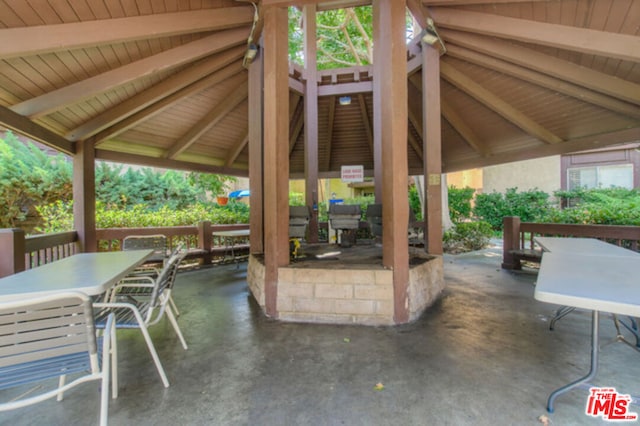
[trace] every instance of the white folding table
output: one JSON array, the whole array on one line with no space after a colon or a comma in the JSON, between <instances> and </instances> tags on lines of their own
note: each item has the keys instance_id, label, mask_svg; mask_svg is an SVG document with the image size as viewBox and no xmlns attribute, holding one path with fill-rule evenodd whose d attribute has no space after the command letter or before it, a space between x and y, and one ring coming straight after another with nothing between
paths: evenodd
<instances>
[{"instance_id":1,"label":"white folding table","mask_svg":"<svg viewBox=\"0 0 640 426\"><path fill-rule=\"evenodd\" d=\"M640 280L638 276L640 269L640 255L628 255L598 254L598 249L590 253L552 250L543 254L534 296L537 300L577 308L592 310L591 367L587 375L552 392L548 398L547 411L552 412L555 399L560 395L595 377L597 371L599 338L598 333L599 311L636 317L640 316ZM611 248L602 248L605 252Z\"/></svg>"},{"instance_id":2,"label":"white folding table","mask_svg":"<svg viewBox=\"0 0 640 426\"><path fill-rule=\"evenodd\" d=\"M62 291L79 291L91 296L102 294L153 254L153 250L133 250L129 251L86 253L81 253L12 275L0 279L0 302L43 296Z\"/></svg>"}]
</instances>

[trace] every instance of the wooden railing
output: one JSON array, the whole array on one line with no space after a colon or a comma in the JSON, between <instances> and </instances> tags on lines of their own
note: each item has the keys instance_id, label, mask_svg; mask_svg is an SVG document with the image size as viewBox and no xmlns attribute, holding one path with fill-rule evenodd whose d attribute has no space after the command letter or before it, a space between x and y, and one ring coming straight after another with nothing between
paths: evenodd
<instances>
[{"instance_id":1,"label":"wooden railing","mask_svg":"<svg viewBox=\"0 0 640 426\"><path fill-rule=\"evenodd\" d=\"M640 251L640 226L592 225L521 222L519 217L513 216L503 218L504 231L503 236L503 256L502 269L521 269L521 261L525 260L532 261L539 261L542 255L541 251L534 242L534 237L541 236L580 237L595 238L636 251Z\"/></svg>"},{"instance_id":2,"label":"wooden railing","mask_svg":"<svg viewBox=\"0 0 640 426\"><path fill-rule=\"evenodd\" d=\"M123 238L129 235L145 235L162 234L167 236L168 245L170 249L183 242L190 258L198 259L201 264L210 264L217 257L224 256L229 248L224 246L224 242L214 241L213 232L220 231L249 229L249 224L215 225L205 221L193 226L161 227L129 228L106 228L97 230L98 250L103 251L115 251L120 250ZM0 229L0 277L6 276L61 259L74 254L79 251L78 238L76 231L32 236L26 236L22 229L12 229ZM234 246L234 253L248 252L249 248L248 242L241 242Z\"/></svg>"}]
</instances>

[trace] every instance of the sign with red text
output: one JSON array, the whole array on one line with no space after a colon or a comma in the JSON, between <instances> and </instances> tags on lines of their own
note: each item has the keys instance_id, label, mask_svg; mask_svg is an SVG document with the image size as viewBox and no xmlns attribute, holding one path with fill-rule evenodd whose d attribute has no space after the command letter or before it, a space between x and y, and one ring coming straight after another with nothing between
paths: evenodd
<instances>
[{"instance_id":1,"label":"sign with red text","mask_svg":"<svg viewBox=\"0 0 640 426\"><path fill-rule=\"evenodd\" d=\"M355 182L364 182L364 170L362 165L353 165L351 166L341 166L341 178L342 182L348 183Z\"/></svg>"},{"instance_id":2,"label":"sign with red text","mask_svg":"<svg viewBox=\"0 0 640 426\"><path fill-rule=\"evenodd\" d=\"M630 395L618 393L615 388L603 387L604 388L592 387L587 401L586 414L592 417L600 417L605 420L610 422L617 421L636 421L638 418L638 414L630 411L632 400Z\"/></svg>"}]
</instances>

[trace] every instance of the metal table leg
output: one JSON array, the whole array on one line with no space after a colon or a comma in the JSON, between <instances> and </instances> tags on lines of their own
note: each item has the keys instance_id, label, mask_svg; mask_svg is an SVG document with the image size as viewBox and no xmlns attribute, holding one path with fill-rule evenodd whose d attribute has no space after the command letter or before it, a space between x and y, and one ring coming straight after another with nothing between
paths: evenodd
<instances>
[{"instance_id":1,"label":"metal table leg","mask_svg":"<svg viewBox=\"0 0 640 426\"><path fill-rule=\"evenodd\" d=\"M550 330L554 330L556 322L575 310L575 307L565 306L561 306L556 312L555 316L551 319L549 327Z\"/></svg>"},{"instance_id":2,"label":"metal table leg","mask_svg":"<svg viewBox=\"0 0 640 426\"><path fill-rule=\"evenodd\" d=\"M554 409L553 405L556 398L562 394L567 392L583 383L587 382L594 378L597 372L598 363L599 345L599 312L594 310L592 314L591 358L591 365L589 373L585 376L552 392L549 397L547 403L547 410L549 413L553 413Z\"/></svg>"}]
</instances>

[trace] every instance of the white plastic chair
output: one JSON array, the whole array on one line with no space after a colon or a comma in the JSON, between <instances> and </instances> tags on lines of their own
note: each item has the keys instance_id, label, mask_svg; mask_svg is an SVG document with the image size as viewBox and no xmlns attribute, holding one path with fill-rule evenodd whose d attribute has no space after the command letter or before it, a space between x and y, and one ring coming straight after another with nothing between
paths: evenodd
<instances>
[{"instance_id":1,"label":"white plastic chair","mask_svg":"<svg viewBox=\"0 0 640 426\"><path fill-rule=\"evenodd\" d=\"M55 397L60 401L65 391L80 384L90 381L101 381L101 405L99 419L100 425L106 425L108 413L109 377L111 371L113 383L112 396L117 398L117 355L115 338L114 317L111 315L105 318L105 332L101 338L97 339L93 319L93 311L91 301L88 296L78 292L66 292L48 296L0 304L0 390L38 383L42 385L51 379L58 377L58 387L33 395L26 393L14 400L0 403L0 412L21 408ZM66 377L72 375L74 379L66 384Z\"/></svg>"},{"instance_id":2,"label":"white plastic chair","mask_svg":"<svg viewBox=\"0 0 640 426\"><path fill-rule=\"evenodd\" d=\"M96 327L101 328L105 323L108 314L115 314L115 329L139 329L143 335L150 353L164 386L169 388L169 382L161 363L148 331L148 327L158 323L163 317L165 313L185 350L188 348L174 314L168 304L171 297L171 293L179 265L186 255L186 251L180 251L170 257L163 269L155 279L149 276L126 277L109 293L107 302L94 303L94 307L99 308L96 317ZM135 289L146 290L138 293L131 291Z\"/></svg>"}]
</instances>

